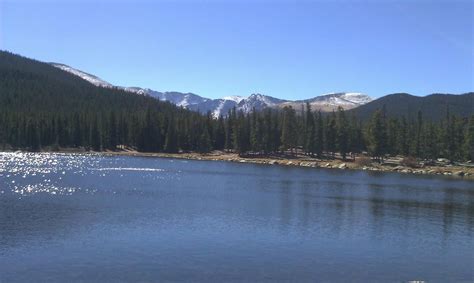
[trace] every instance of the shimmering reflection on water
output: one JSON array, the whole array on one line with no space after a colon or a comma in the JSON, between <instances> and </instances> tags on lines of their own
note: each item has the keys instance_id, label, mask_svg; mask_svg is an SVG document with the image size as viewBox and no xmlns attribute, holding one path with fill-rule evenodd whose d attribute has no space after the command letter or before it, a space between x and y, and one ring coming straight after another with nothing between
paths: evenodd
<instances>
[{"instance_id":1,"label":"shimmering reflection on water","mask_svg":"<svg viewBox=\"0 0 474 283\"><path fill-rule=\"evenodd\" d=\"M447 178L304 168L134 157L107 157L91 154L0 153L0 282L25 281L109 281L277 281L396 281L417 280L440 281L473 281L474 183Z\"/></svg>"}]
</instances>

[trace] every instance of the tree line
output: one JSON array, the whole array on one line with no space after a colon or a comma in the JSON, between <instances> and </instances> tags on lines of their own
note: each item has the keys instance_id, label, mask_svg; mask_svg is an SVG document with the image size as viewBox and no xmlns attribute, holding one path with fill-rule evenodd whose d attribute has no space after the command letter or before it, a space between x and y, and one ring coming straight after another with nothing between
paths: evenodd
<instances>
[{"instance_id":1,"label":"tree line","mask_svg":"<svg viewBox=\"0 0 474 283\"><path fill-rule=\"evenodd\" d=\"M254 111L249 114L230 112L225 120L225 150L233 150L241 154L271 154L275 153L302 154L323 158L334 158L337 153L343 159L354 156L359 153L366 152L379 160L388 155L393 156L397 155L410 156L425 159L445 158L459 161L474 160L474 116L463 118L450 113L448 108L444 119L437 121L424 121L422 112L418 111L416 119L387 117L385 108L376 111L370 120L364 123L353 114L349 116L341 107L335 112L327 114L312 111L308 103L305 108L300 111L303 115L298 115L295 110L288 106L279 111L269 109L259 112Z\"/></svg>"},{"instance_id":2,"label":"tree line","mask_svg":"<svg viewBox=\"0 0 474 283\"><path fill-rule=\"evenodd\" d=\"M324 115L320 112L312 112L309 103L301 116L292 107L286 107L281 110L267 109L246 114L232 109L226 117L213 118L211 114L203 115L168 105L162 109L150 106L145 109L132 112L126 110L106 109L95 112L88 111L58 112L39 112L5 111L0 114L0 146L4 149L25 149L35 151L43 149L76 148L80 147L93 151L114 150L126 147L145 152L164 152L175 153L180 151L205 153L215 149L235 152L241 155L300 154L322 158L333 158L338 154L342 159L353 158L357 153L366 152L373 157L382 159L387 155L400 155L428 159L444 158L461 161L474 159L474 116L468 119L448 114L440 122L424 121L423 114L419 111L416 119L396 118L386 117L383 110L376 111L369 122L364 123L354 116L349 117L343 109Z\"/></svg>"}]
</instances>

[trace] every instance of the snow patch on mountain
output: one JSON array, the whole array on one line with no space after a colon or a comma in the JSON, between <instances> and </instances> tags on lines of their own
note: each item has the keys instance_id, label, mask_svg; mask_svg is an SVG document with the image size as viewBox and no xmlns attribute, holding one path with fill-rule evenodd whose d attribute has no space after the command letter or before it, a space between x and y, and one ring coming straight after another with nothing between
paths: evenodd
<instances>
[{"instance_id":1,"label":"snow patch on mountain","mask_svg":"<svg viewBox=\"0 0 474 283\"><path fill-rule=\"evenodd\" d=\"M327 97L329 102L331 102L336 105L337 104L342 104L340 105L349 104L361 105L369 102L373 100L368 96L364 94L356 92L343 92L341 93L334 93L326 94L319 97Z\"/></svg>"},{"instance_id":2,"label":"snow patch on mountain","mask_svg":"<svg viewBox=\"0 0 474 283\"><path fill-rule=\"evenodd\" d=\"M362 105L372 101L372 98L364 94L360 93L345 93L343 96L344 99L356 104Z\"/></svg>"},{"instance_id":3,"label":"snow patch on mountain","mask_svg":"<svg viewBox=\"0 0 474 283\"><path fill-rule=\"evenodd\" d=\"M214 110L212 113L213 117L217 118L218 117L222 115L223 115L223 111L224 105L226 100L224 99L223 99ZM228 98L227 100L229 100ZM233 101L232 99L231 101Z\"/></svg>"},{"instance_id":4,"label":"snow patch on mountain","mask_svg":"<svg viewBox=\"0 0 474 283\"><path fill-rule=\"evenodd\" d=\"M226 100L235 101L236 103L240 103L240 100L241 102L244 98L245 100L245 97L239 96L226 96L221 99Z\"/></svg>"},{"instance_id":5,"label":"snow patch on mountain","mask_svg":"<svg viewBox=\"0 0 474 283\"><path fill-rule=\"evenodd\" d=\"M148 89L144 89L139 87L117 87L129 92L130 92L142 95L149 95L149 91L152 91Z\"/></svg>"},{"instance_id":6,"label":"snow patch on mountain","mask_svg":"<svg viewBox=\"0 0 474 283\"><path fill-rule=\"evenodd\" d=\"M78 70L66 65L57 63L50 63L51 65L64 71L68 72L81 78L97 86L104 87L114 87L113 85L103 80L98 77L79 70Z\"/></svg>"}]
</instances>

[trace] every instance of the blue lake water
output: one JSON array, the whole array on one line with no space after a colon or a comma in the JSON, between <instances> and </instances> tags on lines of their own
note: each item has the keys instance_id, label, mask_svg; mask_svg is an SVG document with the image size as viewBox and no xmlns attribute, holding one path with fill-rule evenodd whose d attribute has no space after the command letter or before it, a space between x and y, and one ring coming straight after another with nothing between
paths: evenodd
<instances>
[{"instance_id":1,"label":"blue lake water","mask_svg":"<svg viewBox=\"0 0 474 283\"><path fill-rule=\"evenodd\" d=\"M0 282L116 282L197 281L212 282L245 281L348 282L425 280L431 282L474 282L474 183L450 178L307 168L153 158L68 154L0 153Z\"/></svg>"}]
</instances>

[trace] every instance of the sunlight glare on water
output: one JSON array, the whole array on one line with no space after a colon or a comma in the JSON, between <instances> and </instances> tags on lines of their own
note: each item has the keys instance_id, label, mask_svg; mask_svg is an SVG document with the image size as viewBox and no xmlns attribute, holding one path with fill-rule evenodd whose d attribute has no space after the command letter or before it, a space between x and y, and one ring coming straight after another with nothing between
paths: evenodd
<instances>
[{"instance_id":1,"label":"sunlight glare on water","mask_svg":"<svg viewBox=\"0 0 474 283\"><path fill-rule=\"evenodd\" d=\"M98 190L94 188L58 185L58 183L64 184L63 178L86 177L93 175L104 178L110 176L124 178L124 174L109 174L113 171L121 173L133 171L140 172L151 172L155 173L164 172L164 169L156 168L120 167L99 167L104 158L98 154L51 153L6 152L0 153L0 178L4 179L0 188L0 193L4 194L9 192L24 196L40 193L44 193L52 195L69 195L79 192L93 194ZM155 179L165 178L163 176L154 175ZM108 160L112 166L114 158Z\"/></svg>"}]
</instances>

